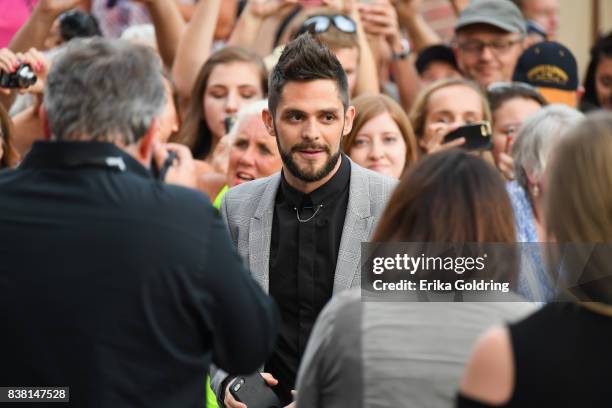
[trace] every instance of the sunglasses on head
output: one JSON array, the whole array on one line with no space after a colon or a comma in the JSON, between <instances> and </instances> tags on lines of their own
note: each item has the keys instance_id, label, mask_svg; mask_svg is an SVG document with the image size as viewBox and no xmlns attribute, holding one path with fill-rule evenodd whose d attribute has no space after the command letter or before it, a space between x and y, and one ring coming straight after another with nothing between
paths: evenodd
<instances>
[{"instance_id":1,"label":"sunglasses on head","mask_svg":"<svg viewBox=\"0 0 612 408\"><path fill-rule=\"evenodd\" d=\"M342 32L349 33L356 33L356 23L348 16L340 14L334 15L315 15L310 17L305 20L301 27L296 33L294 37L297 37L306 32L310 32L311 34L327 32L332 25Z\"/></svg>"}]
</instances>

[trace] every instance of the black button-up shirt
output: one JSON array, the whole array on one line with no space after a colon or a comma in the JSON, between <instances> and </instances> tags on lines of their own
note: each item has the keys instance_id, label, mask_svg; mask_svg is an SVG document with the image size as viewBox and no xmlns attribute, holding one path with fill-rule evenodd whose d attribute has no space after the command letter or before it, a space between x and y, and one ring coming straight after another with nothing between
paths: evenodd
<instances>
[{"instance_id":1,"label":"black button-up shirt","mask_svg":"<svg viewBox=\"0 0 612 408\"><path fill-rule=\"evenodd\" d=\"M279 381L278 387L285 393L294 388L299 363L317 316L332 295L335 271L349 195L350 163L347 157L343 155L339 169L328 182L309 194L304 194L290 186L283 175L276 198L272 229L269 271L269 292L279 306L282 318L282 328L275 351L266 366L266 370L272 373Z\"/></svg>"}]
</instances>

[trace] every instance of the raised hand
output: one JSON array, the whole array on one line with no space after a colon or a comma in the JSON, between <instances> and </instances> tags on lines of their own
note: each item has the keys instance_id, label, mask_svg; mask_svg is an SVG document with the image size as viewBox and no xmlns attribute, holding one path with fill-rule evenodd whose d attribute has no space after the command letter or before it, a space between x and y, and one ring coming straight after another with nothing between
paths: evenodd
<instances>
[{"instance_id":1,"label":"raised hand","mask_svg":"<svg viewBox=\"0 0 612 408\"><path fill-rule=\"evenodd\" d=\"M434 153L439 151L461 146L465 143L465 138L462 137L451 141L447 143L444 143L444 139L451 129L445 124L435 123L430 125L425 131L427 137L421 138L418 142L421 148L428 154Z\"/></svg>"},{"instance_id":2,"label":"raised hand","mask_svg":"<svg viewBox=\"0 0 612 408\"><path fill-rule=\"evenodd\" d=\"M322 3L326 6L338 11L339 12L344 14L351 15L357 6L355 0L323 0Z\"/></svg>"},{"instance_id":3,"label":"raised hand","mask_svg":"<svg viewBox=\"0 0 612 408\"><path fill-rule=\"evenodd\" d=\"M77 7L82 4L82 0L40 0L37 6L40 10L48 14L57 16L64 12Z\"/></svg>"},{"instance_id":4,"label":"raised hand","mask_svg":"<svg viewBox=\"0 0 612 408\"><path fill-rule=\"evenodd\" d=\"M299 0L250 0L247 5L247 6L252 14L262 19L264 19L270 16L278 13L286 8L295 6L295 5L299 4Z\"/></svg>"},{"instance_id":5,"label":"raised hand","mask_svg":"<svg viewBox=\"0 0 612 408\"><path fill-rule=\"evenodd\" d=\"M18 90L21 93L28 92L33 93L42 94L46 83L47 76L50 66L50 61L43 53L33 48L24 53L20 53L16 54L18 60L30 66L37 77L36 83L28 88Z\"/></svg>"},{"instance_id":6,"label":"raised hand","mask_svg":"<svg viewBox=\"0 0 612 408\"><path fill-rule=\"evenodd\" d=\"M14 53L10 50L6 48L0 50L0 71L7 73L14 73L21 64L28 64L37 77L37 80L35 84L27 88L18 89L20 93L31 92L31 93L42 94L50 65L49 60L40 52L33 48L24 53ZM4 88L0 88L3 94L10 94L11 89Z\"/></svg>"},{"instance_id":7,"label":"raised hand","mask_svg":"<svg viewBox=\"0 0 612 408\"><path fill-rule=\"evenodd\" d=\"M390 45L397 45L401 40L401 35L396 11L392 4L387 0L380 0L376 3L366 4L360 4L357 6L364 29L367 34L383 36Z\"/></svg>"}]
</instances>

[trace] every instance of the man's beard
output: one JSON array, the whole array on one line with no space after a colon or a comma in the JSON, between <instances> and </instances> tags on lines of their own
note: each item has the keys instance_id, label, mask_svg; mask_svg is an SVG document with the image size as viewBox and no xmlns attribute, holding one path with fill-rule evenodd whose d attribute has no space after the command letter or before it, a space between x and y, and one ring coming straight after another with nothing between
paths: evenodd
<instances>
[{"instance_id":1,"label":"man's beard","mask_svg":"<svg viewBox=\"0 0 612 408\"><path fill-rule=\"evenodd\" d=\"M310 143L301 143L292 147L288 153L279 146L279 151L283 162L288 171L295 177L305 182L314 182L319 181L326 177L335 168L340 156L340 149L332 155L328 146L326 146ZM292 154L305 149L321 150L327 154L328 158L324 165L319 170L313 171L306 171L300 168L293 158Z\"/></svg>"}]
</instances>

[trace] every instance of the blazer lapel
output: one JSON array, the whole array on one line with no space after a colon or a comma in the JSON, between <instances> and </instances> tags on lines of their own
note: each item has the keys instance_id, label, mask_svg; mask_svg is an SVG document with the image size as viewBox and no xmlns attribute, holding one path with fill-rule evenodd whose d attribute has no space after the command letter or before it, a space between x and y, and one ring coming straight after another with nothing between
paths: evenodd
<instances>
[{"instance_id":1,"label":"blazer lapel","mask_svg":"<svg viewBox=\"0 0 612 408\"><path fill-rule=\"evenodd\" d=\"M359 284L361 271L360 272L361 243L369 240L369 236L372 226L372 219L369 194L370 194L369 181L366 173L351 161L351 174L349 190L349 197L337 261L334 280L334 286L333 290L334 294Z\"/></svg>"},{"instance_id":2,"label":"blazer lapel","mask_svg":"<svg viewBox=\"0 0 612 408\"><path fill-rule=\"evenodd\" d=\"M259 203L254 203L257 207L255 212L250 221L249 236L249 265L252 275L267 294L269 290L269 265L270 251L271 233L275 200L276 195L280 182L280 173L277 173L271 177L266 187Z\"/></svg>"}]
</instances>

